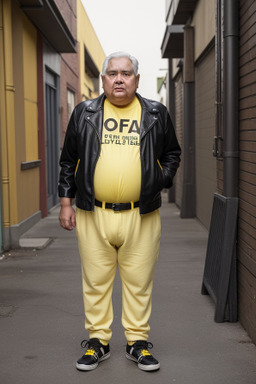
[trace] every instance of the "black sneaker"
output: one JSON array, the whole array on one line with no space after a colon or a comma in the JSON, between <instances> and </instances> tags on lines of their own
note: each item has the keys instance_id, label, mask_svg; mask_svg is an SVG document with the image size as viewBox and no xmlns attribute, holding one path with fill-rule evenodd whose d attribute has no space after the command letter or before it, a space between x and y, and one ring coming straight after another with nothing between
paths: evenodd
<instances>
[{"instance_id":1,"label":"black sneaker","mask_svg":"<svg viewBox=\"0 0 256 384\"><path fill-rule=\"evenodd\" d=\"M154 371L159 369L160 367L160 363L152 356L148 350L152 348L153 344L149 342L141 340L142 341L136 341L133 345L129 346L127 343L126 352L126 357L131 360L138 363L138 368L145 371Z\"/></svg>"},{"instance_id":2,"label":"black sneaker","mask_svg":"<svg viewBox=\"0 0 256 384\"><path fill-rule=\"evenodd\" d=\"M81 343L82 348L86 348L87 347L85 354L77 361L76 366L77 370L87 371L95 369L98 366L99 362L104 360L110 357L110 351L109 344L105 347L97 338L93 338L88 341L84 339Z\"/></svg>"}]
</instances>

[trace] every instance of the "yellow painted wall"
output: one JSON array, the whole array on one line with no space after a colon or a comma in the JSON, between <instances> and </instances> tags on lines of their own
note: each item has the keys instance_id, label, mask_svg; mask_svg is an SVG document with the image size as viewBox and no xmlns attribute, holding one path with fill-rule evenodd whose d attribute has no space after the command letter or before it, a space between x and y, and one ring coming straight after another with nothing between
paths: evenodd
<instances>
[{"instance_id":1,"label":"yellow painted wall","mask_svg":"<svg viewBox=\"0 0 256 384\"><path fill-rule=\"evenodd\" d=\"M18 224L27 219L39 210L39 168L21 171L21 162L29 161L38 159L38 142L37 103L37 39L36 30L24 15L16 1L0 0L1 14L2 34L0 50L1 58L0 68L1 98L0 104L1 120L0 130L1 136L1 162L3 221L3 227L8 228Z\"/></svg>"},{"instance_id":2,"label":"yellow painted wall","mask_svg":"<svg viewBox=\"0 0 256 384\"><path fill-rule=\"evenodd\" d=\"M23 58L24 80L24 94L25 116L25 126L26 148L26 161L32 161L38 159L38 149L37 114L37 33L35 29L25 16L23 16Z\"/></svg>"},{"instance_id":3,"label":"yellow painted wall","mask_svg":"<svg viewBox=\"0 0 256 384\"><path fill-rule=\"evenodd\" d=\"M105 54L94 29L82 4L81 0L77 0L77 37L79 46L80 56L80 80L81 94L89 98L88 87L93 90L93 85L91 80L85 72L84 59L84 47L85 45L93 59L100 73L101 73L102 65L105 58ZM93 94L92 97L95 97L99 94Z\"/></svg>"},{"instance_id":4,"label":"yellow painted wall","mask_svg":"<svg viewBox=\"0 0 256 384\"><path fill-rule=\"evenodd\" d=\"M4 10L3 0L0 0L0 164L1 170L0 168L1 183L0 183L2 203L3 208L2 217L2 223L4 228L10 227L10 222L9 201L8 203L9 195L9 178L8 161L7 138L7 127L6 104L6 74L5 67L6 57L4 48L6 39L5 41L6 31L4 36L4 14L8 13L9 15L8 8Z\"/></svg>"},{"instance_id":5,"label":"yellow painted wall","mask_svg":"<svg viewBox=\"0 0 256 384\"><path fill-rule=\"evenodd\" d=\"M36 30L32 24L23 13L21 13L22 25L22 56L21 58L23 71L21 73L22 79L18 80L23 82L23 95L20 95L22 99L20 102L23 107L23 113L24 119L23 124L23 138L22 142L23 148L20 148L20 157L17 162L18 190L18 223L31 216L39 210L40 187L39 180L39 168L34 168L26 170L21 170L21 162L25 162L38 160L38 123L37 100L37 34ZM20 123L16 122L16 130L20 130Z\"/></svg>"},{"instance_id":6,"label":"yellow painted wall","mask_svg":"<svg viewBox=\"0 0 256 384\"><path fill-rule=\"evenodd\" d=\"M15 125L14 108L15 104L14 100L15 90L13 74L12 32L12 5L10 1L6 0L2 0L0 3L1 9L1 23L0 72L0 78L1 98L0 102L1 112L0 122L1 144L1 179L2 195L3 217L3 227L8 228L13 224L17 224L17 190L16 167Z\"/></svg>"},{"instance_id":7,"label":"yellow painted wall","mask_svg":"<svg viewBox=\"0 0 256 384\"><path fill-rule=\"evenodd\" d=\"M215 35L215 28L216 30L215 21L215 0L200 0L198 3L195 11L193 17L191 24L195 29L195 60L197 59L207 46Z\"/></svg>"}]
</instances>

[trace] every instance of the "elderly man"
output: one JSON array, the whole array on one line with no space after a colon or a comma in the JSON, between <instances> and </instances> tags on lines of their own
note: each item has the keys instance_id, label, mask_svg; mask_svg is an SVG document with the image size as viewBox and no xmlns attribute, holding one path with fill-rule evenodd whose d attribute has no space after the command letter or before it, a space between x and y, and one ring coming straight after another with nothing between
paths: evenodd
<instances>
[{"instance_id":1,"label":"elderly man","mask_svg":"<svg viewBox=\"0 0 256 384\"><path fill-rule=\"evenodd\" d=\"M160 368L160 363L148 352L152 345L148 340L154 270L159 251L161 226L159 212L161 204L161 190L172 186L173 178L179 165L180 157L180 149L170 117L165 107L160 103L146 99L136 93L139 84L138 61L127 53L119 52L106 57L103 65L102 78L104 93L95 99L82 102L74 109L67 130L60 163L59 195L61 199L61 208L59 218L61 226L69 231L76 227L82 271L83 293L85 313L85 327L89 334L89 341L84 340L81 345L86 348L85 354L77 361L76 369L88 371L96 368L99 362L110 357L109 342L112 336L111 325L113 318L112 297L113 283L118 265L122 286L122 321L127 342L126 357L137 363L139 368L146 371L153 371ZM76 197L76 213L72 207L72 200Z\"/></svg>"}]
</instances>

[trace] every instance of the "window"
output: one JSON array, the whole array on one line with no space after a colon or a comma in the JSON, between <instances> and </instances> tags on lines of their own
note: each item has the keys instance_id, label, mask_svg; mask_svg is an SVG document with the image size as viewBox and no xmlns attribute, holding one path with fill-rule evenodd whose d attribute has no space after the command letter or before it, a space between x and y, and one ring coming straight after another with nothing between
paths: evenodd
<instances>
[{"instance_id":1,"label":"window","mask_svg":"<svg viewBox=\"0 0 256 384\"><path fill-rule=\"evenodd\" d=\"M67 89L67 116L68 120L69 120L73 110L75 106L75 93L69 89Z\"/></svg>"}]
</instances>

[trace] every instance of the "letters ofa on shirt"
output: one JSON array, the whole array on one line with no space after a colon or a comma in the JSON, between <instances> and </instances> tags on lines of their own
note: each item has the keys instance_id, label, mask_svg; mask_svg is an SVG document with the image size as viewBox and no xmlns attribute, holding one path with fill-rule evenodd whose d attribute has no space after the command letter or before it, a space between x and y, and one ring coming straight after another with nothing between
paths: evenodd
<instances>
[{"instance_id":1,"label":"letters ofa on shirt","mask_svg":"<svg viewBox=\"0 0 256 384\"><path fill-rule=\"evenodd\" d=\"M140 133L140 128L138 125L138 121L136 120L124 119L120 119L120 125L118 125L118 120L117 122L114 118L110 118L104 121L104 128L108 131L112 132L117 130L118 132L123 133L124 128L128 129L128 134L133 133L141 134Z\"/></svg>"}]
</instances>

